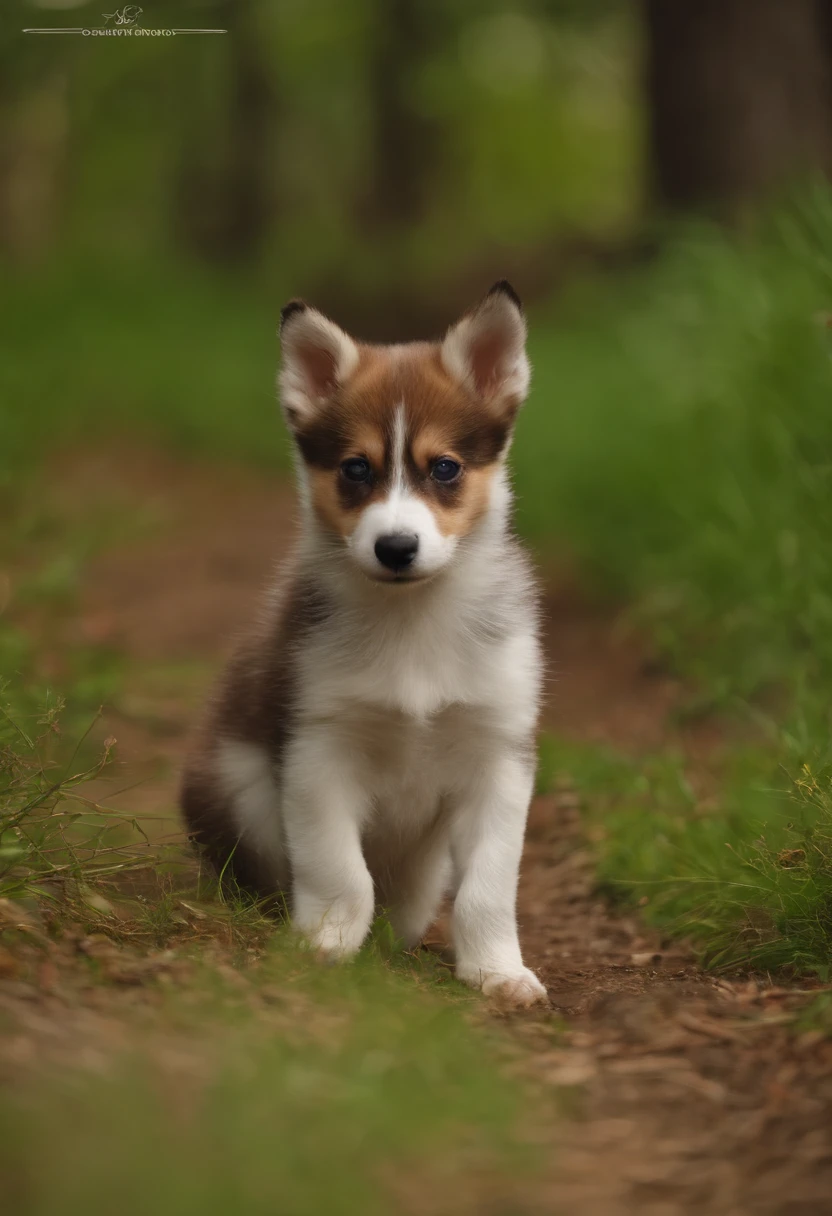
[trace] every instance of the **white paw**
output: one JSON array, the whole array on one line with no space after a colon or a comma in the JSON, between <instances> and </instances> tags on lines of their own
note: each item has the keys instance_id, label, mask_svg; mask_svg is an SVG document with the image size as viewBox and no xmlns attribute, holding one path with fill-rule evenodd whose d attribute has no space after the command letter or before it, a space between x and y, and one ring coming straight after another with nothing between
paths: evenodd
<instances>
[{"instance_id":1,"label":"white paw","mask_svg":"<svg viewBox=\"0 0 832 1216\"><path fill-rule=\"evenodd\" d=\"M299 932L304 943L311 949L318 952L330 961L341 961L353 956L359 951L367 931L364 922L327 919L314 926L305 927L295 922L295 927Z\"/></svg>"},{"instance_id":2,"label":"white paw","mask_svg":"<svg viewBox=\"0 0 832 1216\"><path fill-rule=\"evenodd\" d=\"M373 912L373 896L371 880L367 874L368 888L366 892L351 893L350 897L327 902L297 885L293 894L293 926L307 946L334 961L351 957L357 953L369 931Z\"/></svg>"},{"instance_id":3,"label":"white paw","mask_svg":"<svg viewBox=\"0 0 832 1216\"><path fill-rule=\"evenodd\" d=\"M523 967L521 971L511 974L492 972L481 972L475 980L460 976L464 981L481 988L484 995L494 998L501 1004L514 1007L528 1007L537 1003L547 1001L548 995L545 987L530 969Z\"/></svg>"},{"instance_id":4,"label":"white paw","mask_svg":"<svg viewBox=\"0 0 832 1216\"><path fill-rule=\"evenodd\" d=\"M351 939L343 939L343 935L330 930L326 929L320 933L316 933L309 939L309 945L327 961L332 963L343 962L345 958L351 958L360 950Z\"/></svg>"},{"instance_id":5,"label":"white paw","mask_svg":"<svg viewBox=\"0 0 832 1216\"><path fill-rule=\"evenodd\" d=\"M329 960L335 961L344 960L351 957L357 953L363 941L363 935L359 936L351 926L325 926L311 937L311 946Z\"/></svg>"}]
</instances>

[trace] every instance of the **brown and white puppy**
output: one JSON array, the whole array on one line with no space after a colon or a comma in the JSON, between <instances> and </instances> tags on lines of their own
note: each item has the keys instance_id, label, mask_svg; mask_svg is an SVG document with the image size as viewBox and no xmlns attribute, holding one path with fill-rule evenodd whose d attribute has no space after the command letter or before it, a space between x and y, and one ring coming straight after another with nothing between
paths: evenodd
<instances>
[{"instance_id":1,"label":"brown and white puppy","mask_svg":"<svg viewBox=\"0 0 832 1216\"><path fill-rule=\"evenodd\" d=\"M407 946L418 944L446 891L454 893L453 925L457 975L466 982L524 1004L545 997L545 989L521 960L515 911L518 870L533 779L540 666L535 589L526 559L510 531L510 493L506 463L515 417L530 384L522 309L511 287L501 281L436 344L359 345L319 312L295 300L283 310L281 397L296 448L302 531L289 567L229 665L184 778L182 801L189 827L221 870L228 865L241 881L262 893L287 892L295 926L312 946L339 956L357 952L380 905Z\"/></svg>"}]
</instances>

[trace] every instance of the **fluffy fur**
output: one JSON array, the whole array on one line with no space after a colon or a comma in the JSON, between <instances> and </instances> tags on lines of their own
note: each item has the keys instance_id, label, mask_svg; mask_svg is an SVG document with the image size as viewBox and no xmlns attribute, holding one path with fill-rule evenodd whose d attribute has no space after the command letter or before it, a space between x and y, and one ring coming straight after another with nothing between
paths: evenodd
<instances>
[{"instance_id":1,"label":"fluffy fur","mask_svg":"<svg viewBox=\"0 0 832 1216\"><path fill-rule=\"evenodd\" d=\"M518 871L534 772L534 740L540 680L536 595L528 561L510 531L511 496L505 463L515 417L530 382L522 310L509 284L500 283L438 343L374 348L356 343L320 313L295 300L283 312L281 389L284 411L296 445L302 530L294 554L225 672L184 777L182 802L189 828L215 863L261 894L286 892L296 928L312 946L334 956L349 956L361 947L377 905L387 911L397 934L411 947L419 942L447 892L452 892L456 974L465 982L524 1005L545 996L545 990L521 959L515 912ZM398 564L383 555L390 539L405 538L413 551Z\"/></svg>"}]
</instances>

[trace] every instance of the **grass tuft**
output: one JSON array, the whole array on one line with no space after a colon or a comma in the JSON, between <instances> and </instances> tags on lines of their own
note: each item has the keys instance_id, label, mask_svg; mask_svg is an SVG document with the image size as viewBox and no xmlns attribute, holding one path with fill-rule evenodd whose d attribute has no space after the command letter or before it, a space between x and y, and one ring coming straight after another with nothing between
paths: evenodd
<instances>
[{"instance_id":1,"label":"grass tuft","mask_svg":"<svg viewBox=\"0 0 832 1216\"><path fill-rule=\"evenodd\" d=\"M692 787L680 756L666 755L636 762L594 748L566 745L549 739L544 742L543 781L550 785L553 773L566 770L584 794L589 831L597 854L599 883L616 899L637 908L647 921L672 934L690 939L706 964L714 967L741 966L821 975L832 954L832 773L813 773L805 766L793 778L766 753L752 750L736 756L721 778L719 795L698 796Z\"/></svg>"},{"instance_id":2,"label":"grass tuft","mask_svg":"<svg viewBox=\"0 0 832 1216\"><path fill-rule=\"evenodd\" d=\"M40 897L55 898L58 892L70 886L80 889L134 867L149 863L142 847L147 839L138 819L112 811L84 796L83 787L99 776L109 761L113 740L106 740L103 753L90 768L72 771L82 739L66 763L58 760L54 742L59 733L59 717L64 704L58 699L46 704L33 723L21 721L11 709L0 704L0 898Z\"/></svg>"}]
</instances>

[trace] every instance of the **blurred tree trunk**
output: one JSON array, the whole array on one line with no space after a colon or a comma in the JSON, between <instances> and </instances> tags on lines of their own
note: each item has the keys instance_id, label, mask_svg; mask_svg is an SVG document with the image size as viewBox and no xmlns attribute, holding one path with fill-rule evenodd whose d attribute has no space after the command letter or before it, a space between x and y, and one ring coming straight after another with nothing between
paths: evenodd
<instances>
[{"instance_id":1,"label":"blurred tree trunk","mask_svg":"<svg viewBox=\"0 0 832 1216\"><path fill-rule=\"evenodd\" d=\"M816 168L827 171L832 167L832 58L828 53L828 0L644 0L647 46L646 81L654 194L661 203L674 207L711 206L730 212L747 200L753 200L794 175Z\"/></svg>"},{"instance_id":2,"label":"blurred tree trunk","mask_svg":"<svg viewBox=\"0 0 832 1216\"><path fill-rule=\"evenodd\" d=\"M271 190L270 169L273 162L273 107L275 99L272 78L264 58L262 43L249 5L236 0L233 18L229 28L232 50L232 91L229 138L229 162L225 188L226 197L224 242L226 250L234 257L249 257L258 253L268 232L271 216Z\"/></svg>"},{"instance_id":3,"label":"blurred tree trunk","mask_svg":"<svg viewBox=\"0 0 832 1216\"><path fill-rule=\"evenodd\" d=\"M415 79L418 68L442 41L445 30L440 9L424 0L377 0L374 13L369 71L371 142L368 184L360 201L361 221L365 228L393 230L417 223L426 211L434 183L443 129L442 122L420 112L415 94Z\"/></svg>"},{"instance_id":4,"label":"blurred tree trunk","mask_svg":"<svg viewBox=\"0 0 832 1216\"><path fill-rule=\"evenodd\" d=\"M227 0L216 16L228 28L229 84L227 110L218 116L218 129L204 130L204 111L213 109L210 104L198 107L203 120L198 131L187 133L178 172L176 226L183 242L205 258L218 261L246 261L256 257L266 240L274 217L273 179L276 89L264 52L252 0Z\"/></svg>"}]
</instances>

